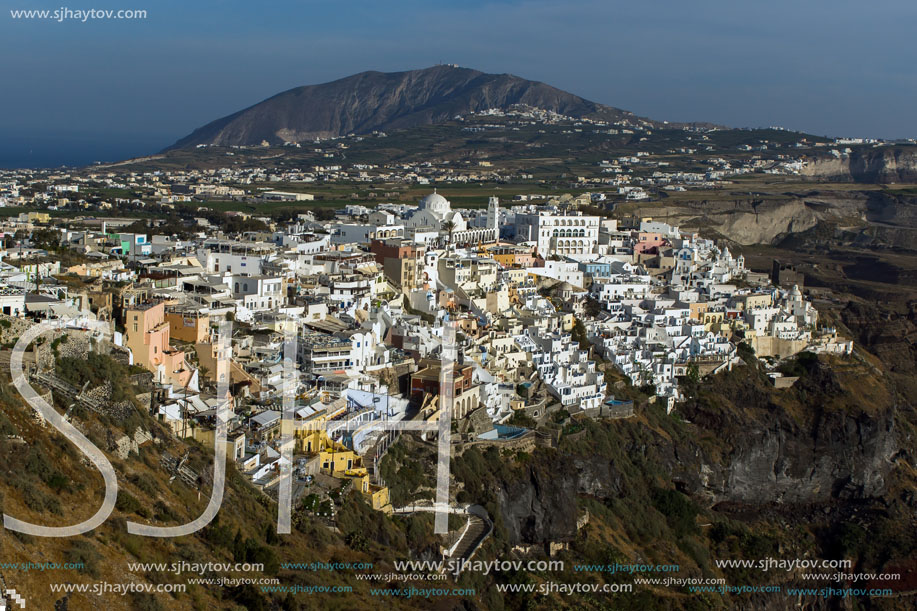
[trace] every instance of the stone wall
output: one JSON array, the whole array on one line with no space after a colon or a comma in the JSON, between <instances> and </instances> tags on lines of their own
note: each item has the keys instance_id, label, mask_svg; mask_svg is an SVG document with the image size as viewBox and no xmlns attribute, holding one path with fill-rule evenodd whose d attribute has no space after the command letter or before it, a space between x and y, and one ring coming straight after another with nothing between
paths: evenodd
<instances>
[{"instance_id":1,"label":"stone wall","mask_svg":"<svg viewBox=\"0 0 917 611\"><path fill-rule=\"evenodd\" d=\"M5 345L14 344L22 334L34 324L30 320L16 317L4 314L0 314L0 343Z\"/></svg>"},{"instance_id":2,"label":"stone wall","mask_svg":"<svg viewBox=\"0 0 917 611\"><path fill-rule=\"evenodd\" d=\"M755 336L751 338L751 344L756 356L760 358L770 356L778 358L785 358L793 355L805 349L809 342L805 340L788 340L782 339L772 336Z\"/></svg>"}]
</instances>

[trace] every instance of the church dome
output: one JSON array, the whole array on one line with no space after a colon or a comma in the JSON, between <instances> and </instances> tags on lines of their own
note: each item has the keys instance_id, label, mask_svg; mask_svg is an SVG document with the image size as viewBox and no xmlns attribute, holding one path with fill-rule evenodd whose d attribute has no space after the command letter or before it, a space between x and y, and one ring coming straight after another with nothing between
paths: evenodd
<instances>
[{"instance_id":1,"label":"church dome","mask_svg":"<svg viewBox=\"0 0 917 611\"><path fill-rule=\"evenodd\" d=\"M421 199L420 204L420 209L428 210L436 214L443 214L449 211L451 208L450 202L445 198L434 191L434 193L428 195Z\"/></svg>"}]
</instances>

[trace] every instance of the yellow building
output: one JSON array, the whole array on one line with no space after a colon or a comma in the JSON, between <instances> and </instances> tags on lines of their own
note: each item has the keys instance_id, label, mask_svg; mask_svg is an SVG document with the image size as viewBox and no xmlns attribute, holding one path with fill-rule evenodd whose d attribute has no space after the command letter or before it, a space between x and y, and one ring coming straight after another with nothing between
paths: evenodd
<instances>
[{"instance_id":1,"label":"yellow building","mask_svg":"<svg viewBox=\"0 0 917 611\"><path fill-rule=\"evenodd\" d=\"M690 318L699 321L703 321L703 316L707 311L709 307L708 302L693 302L688 304L690 312Z\"/></svg>"},{"instance_id":2,"label":"yellow building","mask_svg":"<svg viewBox=\"0 0 917 611\"><path fill-rule=\"evenodd\" d=\"M225 444L226 457L232 460L240 460L244 457L246 437L244 431L239 430L227 434L227 438ZM206 447L211 448L214 446L216 429L197 426L192 429L191 437Z\"/></svg>"},{"instance_id":3,"label":"yellow building","mask_svg":"<svg viewBox=\"0 0 917 611\"><path fill-rule=\"evenodd\" d=\"M307 423L301 423L302 429L295 432L297 451L308 454L317 454L320 469L335 478L352 481L355 489L359 491L375 510L391 512L391 507L388 488L372 484L368 473L362 464L362 458L344 445L329 438L324 428L316 428L319 423L311 421Z\"/></svg>"},{"instance_id":4,"label":"yellow building","mask_svg":"<svg viewBox=\"0 0 917 611\"><path fill-rule=\"evenodd\" d=\"M705 331L723 335L732 327L725 322L725 312L721 311L715 312L705 312L700 319L704 326Z\"/></svg>"},{"instance_id":5,"label":"yellow building","mask_svg":"<svg viewBox=\"0 0 917 611\"><path fill-rule=\"evenodd\" d=\"M46 212L35 212L34 211L26 213L26 221L33 223L50 223L50 214Z\"/></svg>"},{"instance_id":6,"label":"yellow building","mask_svg":"<svg viewBox=\"0 0 917 611\"><path fill-rule=\"evenodd\" d=\"M516 285L521 285L526 283L529 277L529 276L525 269L509 269L502 272L503 276L511 286Z\"/></svg>"},{"instance_id":7,"label":"yellow building","mask_svg":"<svg viewBox=\"0 0 917 611\"><path fill-rule=\"evenodd\" d=\"M508 268L521 267L529 267L535 264L536 258L530 250L510 245L499 245L488 248L488 255L501 265Z\"/></svg>"},{"instance_id":8,"label":"yellow building","mask_svg":"<svg viewBox=\"0 0 917 611\"><path fill-rule=\"evenodd\" d=\"M772 295L769 293L762 293L758 294L751 294L738 296L734 299L737 309L744 310L746 311L758 308L769 307L773 305Z\"/></svg>"}]
</instances>

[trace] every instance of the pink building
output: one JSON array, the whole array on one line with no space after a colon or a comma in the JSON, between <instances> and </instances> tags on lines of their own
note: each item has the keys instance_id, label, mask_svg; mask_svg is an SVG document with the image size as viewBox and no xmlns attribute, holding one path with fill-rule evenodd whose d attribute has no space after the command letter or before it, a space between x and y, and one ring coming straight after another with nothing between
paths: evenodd
<instances>
[{"instance_id":1,"label":"pink building","mask_svg":"<svg viewBox=\"0 0 917 611\"><path fill-rule=\"evenodd\" d=\"M660 248L669 244L666 239L662 234L655 232L640 232L633 250L635 254L658 254Z\"/></svg>"},{"instance_id":2,"label":"pink building","mask_svg":"<svg viewBox=\"0 0 917 611\"><path fill-rule=\"evenodd\" d=\"M125 315L126 341L127 346L132 352L134 364L144 367L153 372L155 381L162 383L170 383L182 386L188 385L193 372L186 362L184 351L173 349L170 345L170 325L165 319L164 303L153 304L147 303L126 310Z\"/></svg>"}]
</instances>

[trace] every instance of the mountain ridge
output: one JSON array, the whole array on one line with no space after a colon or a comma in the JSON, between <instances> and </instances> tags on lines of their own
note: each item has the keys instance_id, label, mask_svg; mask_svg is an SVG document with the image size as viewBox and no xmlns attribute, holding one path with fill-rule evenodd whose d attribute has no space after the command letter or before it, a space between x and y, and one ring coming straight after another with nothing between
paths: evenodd
<instances>
[{"instance_id":1,"label":"mountain ridge","mask_svg":"<svg viewBox=\"0 0 917 611\"><path fill-rule=\"evenodd\" d=\"M578 118L594 118L615 121L626 119L656 123L636 116L631 112L594 102L538 81L532 81L510 74L492 74L451 65L439 65L424 69L395 72L366 71L322 84L301 86L279 93L251 106L211 122L195 130L165 150L188 148L203 144L227 146L249 146L263 143L279 144L378 131L394 130L443 122L457 115L494 108L505 109L515 105L535 107Z\"/></svg>"}]
</instances>

